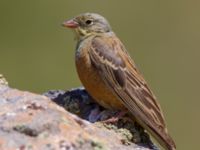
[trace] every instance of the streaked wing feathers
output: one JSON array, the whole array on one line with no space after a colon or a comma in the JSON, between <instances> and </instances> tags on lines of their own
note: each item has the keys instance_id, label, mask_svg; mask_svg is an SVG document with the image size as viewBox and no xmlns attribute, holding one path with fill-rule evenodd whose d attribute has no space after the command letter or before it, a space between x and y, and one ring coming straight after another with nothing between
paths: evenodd
<instances>
[{"instance_id":1,"label":"streaked wing feathers","mask_svg":"<svg viewBox=\"0 0 200 150\"><path fill-rule=\"evenodd\" d=\"M163 139L167 139L168 137L166 129L163 115L161 109L159 105L156 101L155 97L147 85L141 74L137 70L133 61L132 61L120 40L116 38L108 38L94 37L91 44L91 48L89 51L90 58L93 64L99 71L99 73L105 82L115 94L123 103L127 107L129 111L133 113L138 120L154 131L158 135Z\"/></svg>"},{"instance_id":2,"label":"streaked wing feathers","mask_svg":"<svg viewBox=\"0 0 200 150\"><path fill-rule=\"evenodd\" d=\"M125 74L124 70L126 69L125 63L121 57L118 52L113 49L113 51L107 51L108 49L112 49L112 45L106 45L102 43L103 41L98 38L94 38L92 42L92 48L90 52L89 52L93 65L99 69L99 72L106 73L102 76L106 82L106 80L110 80L110 85L111 83L117 87L114 88L121 88L125 87L126 81ZM108 65L105 65L106 64Z\"/></svg>"}]
</instances>

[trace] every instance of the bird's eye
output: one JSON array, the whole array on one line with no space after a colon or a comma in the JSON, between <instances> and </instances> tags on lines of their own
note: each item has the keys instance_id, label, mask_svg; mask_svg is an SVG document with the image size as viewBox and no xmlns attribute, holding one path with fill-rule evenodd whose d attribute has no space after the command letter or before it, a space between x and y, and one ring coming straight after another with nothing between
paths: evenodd
<instances>
[{"instance_id":1,"label":"bird's eye","mask_svg":"<svg viewBox=\"0 0 200 150\"><path fill-rule=\"evenodd\" d=\"M93 23L92 20L86 20L86 22L84 22L88 25L91 25Z\"/></svg>"}]
</instances>

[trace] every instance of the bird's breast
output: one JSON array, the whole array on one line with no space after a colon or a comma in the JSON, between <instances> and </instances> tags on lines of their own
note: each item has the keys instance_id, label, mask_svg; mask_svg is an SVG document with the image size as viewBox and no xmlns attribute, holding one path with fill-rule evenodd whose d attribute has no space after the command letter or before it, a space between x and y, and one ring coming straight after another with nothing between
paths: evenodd
<instances>
[{"instance_id":1,"label":"bird's breast","mask_svg":"<svg viewBox=\"0 0 200 150\"><path fill-rule=\"evenodd\" d=\"M81 42L83 43L79 43L79 47L78 45L75 56L76 58L76 67L78 75L83 85L86 89L89 94L101 105L106 108L111 109L124 110L125 108L123 104L121 102L115 95L112 91L104 82L98 71L100 71L92 65L89 54L90 43L85 43Z\"/></svg>"}]
</instances>

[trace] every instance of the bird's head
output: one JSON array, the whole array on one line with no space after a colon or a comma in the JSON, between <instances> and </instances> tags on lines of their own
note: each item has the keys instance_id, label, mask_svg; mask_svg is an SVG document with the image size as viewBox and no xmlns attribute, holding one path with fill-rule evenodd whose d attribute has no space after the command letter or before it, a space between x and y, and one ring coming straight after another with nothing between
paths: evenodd
<instances>
[{"instance_id":1,"label":"bird's head","mask_svg":"<svg viewBox=\"0 0 200 150\"><path fill-rule=\"evenodd\" d=\"M111 28L108 22L105 18L98 14L92 13L85 13L77 16L72 19L66 21L61 24L65 27L67 27L73 29L76 33L78 38L85 37L89 35L99 33L103 33L110 32L111 30Z\"/></svg>"}]
</instances>

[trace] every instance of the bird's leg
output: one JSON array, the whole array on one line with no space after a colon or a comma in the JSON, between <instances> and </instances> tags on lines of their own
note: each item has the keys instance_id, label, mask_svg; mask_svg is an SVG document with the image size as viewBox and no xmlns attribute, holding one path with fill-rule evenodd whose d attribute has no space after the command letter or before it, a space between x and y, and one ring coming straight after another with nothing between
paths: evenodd
<instances>
[{"instance_id":1,"label":"bird's leg","mask_svg":"<svg viewBox=\"0 0 200 150\"><path fill-rule=\"evenodd\" d=\"M119 112L114 116L108 119L101 121L99 122L106 123L115 123L119 121L119 119L120 119L126 115L128 111L121 111Z\"/></svg>"}]
</instances>

